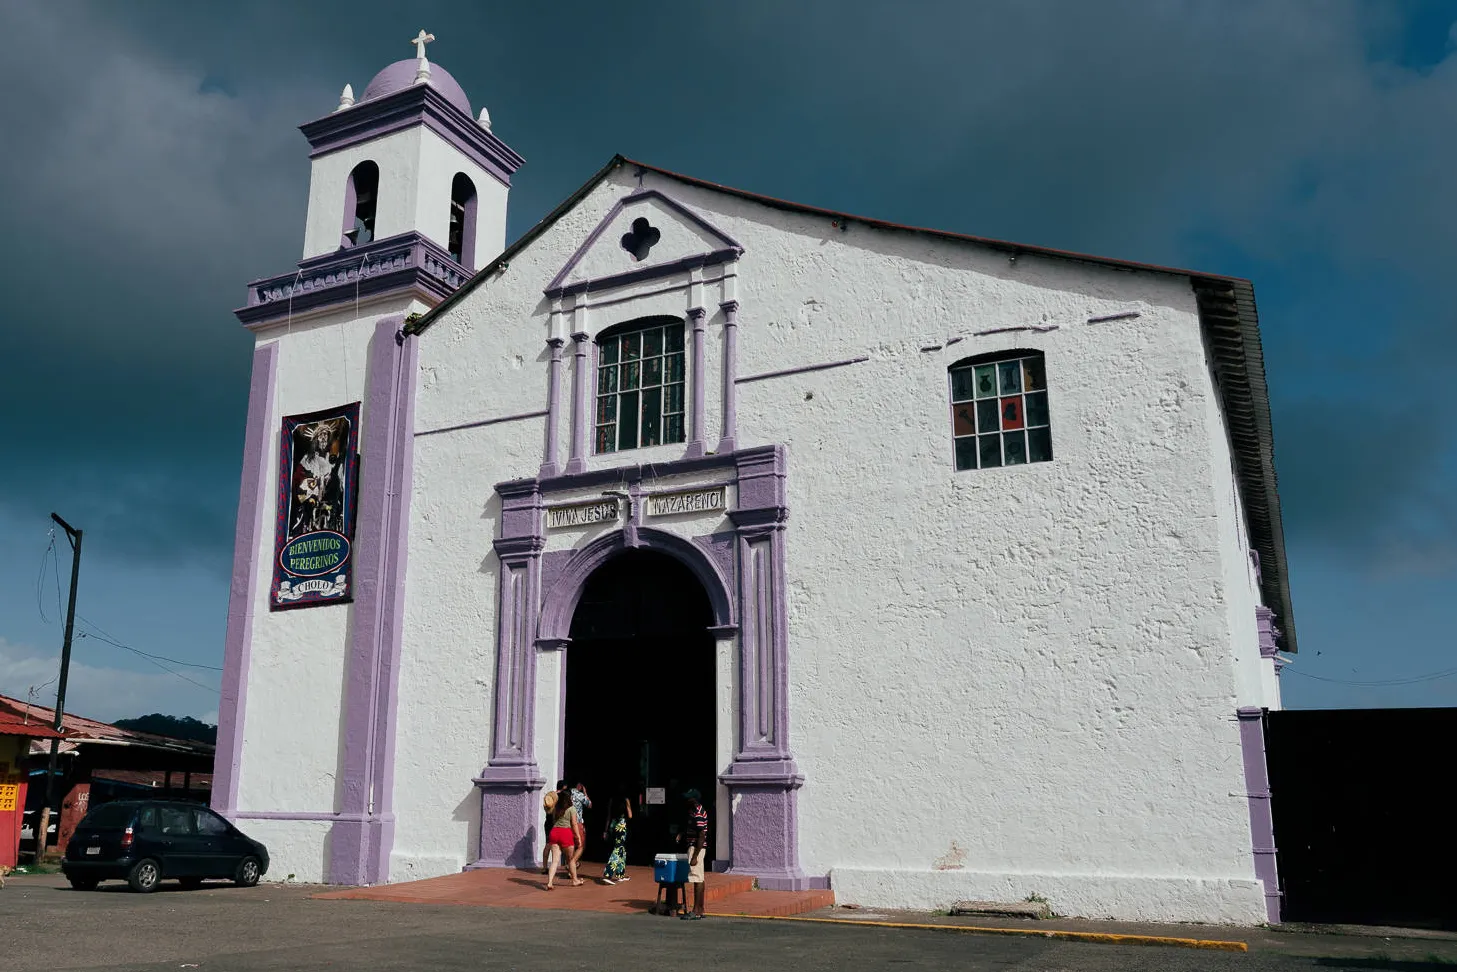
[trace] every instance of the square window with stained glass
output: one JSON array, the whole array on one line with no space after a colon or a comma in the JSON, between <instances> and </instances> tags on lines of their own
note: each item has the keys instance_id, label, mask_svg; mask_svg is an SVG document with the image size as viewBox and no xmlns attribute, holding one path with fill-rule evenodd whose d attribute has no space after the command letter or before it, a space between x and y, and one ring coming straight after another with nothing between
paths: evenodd
<instances>
[{"instance_id":1,"label":"square window with stained glass","mask_svg":"<svg viewBox=\"0 0 1457 972\"><path fill-rule=\"evenodd\" d=\"M594 451L599 454L685 441L684 402L685 363L683 322L678 322L620 332L597 340L596 397Z\"/></svg>"},{"instance_id":2,"label":"square window with stained glass","mask_svg":"<svg viewBox=\"0 0 1457 972\"><path fill-rule=\"evenodd\" d=\"M1026 354L954 366L949 371L955 469L964 470L1047 461L1053 459L1044 360L1042 354Z\"/></svg>"}]
</instances>

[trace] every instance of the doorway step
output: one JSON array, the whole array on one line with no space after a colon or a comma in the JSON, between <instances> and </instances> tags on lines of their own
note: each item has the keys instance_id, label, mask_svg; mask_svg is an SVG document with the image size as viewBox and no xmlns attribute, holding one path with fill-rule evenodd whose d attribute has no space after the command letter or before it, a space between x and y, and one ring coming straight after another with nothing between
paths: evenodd
<instances>
[{"instance_id":1,"label":"doorway step","mask_svg":"<svg viewBox=\"0 0 1457 972\"><path fill-rule=\"evenodd\" d=\"M318 893L313 898L381 901L440 905L444 904L645 914L654 903L657 890L650 867L629 867L630 882L607 886L599 881L600 865L589 866L582 874L594 875L581 887L571 887L565 875L559 874L556 889L544 892L545 877L538 872L500 868L473 870L428 879L369 887L347 888ZM827 890L787 891L755 891L753 879L737 874L706 874L706 912L716 916L789 916L805 913L834 905L834 892Z\"/></svg>"}]
</instances>

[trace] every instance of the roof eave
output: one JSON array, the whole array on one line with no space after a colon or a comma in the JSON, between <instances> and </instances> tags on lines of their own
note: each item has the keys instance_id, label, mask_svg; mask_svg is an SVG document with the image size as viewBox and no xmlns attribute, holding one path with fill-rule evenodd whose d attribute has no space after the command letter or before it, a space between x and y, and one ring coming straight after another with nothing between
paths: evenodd
<instances>
[{"instance_id":1,"label":"roof eave","mask_svg":"<svg viewBox=\"0 0 1457 972\"><path fill-rule=\"evenodd\" d=\"M1235 469L1253 549L1258 553L1262 600L1277 614L1284 641L1281 650L1292 653L1298 650L1274 457L1273 430L1253 286L1247 280L1191 275L1202 325L1209 340L1214 372L1224 408Z\"/></svg>"}]
</instances>

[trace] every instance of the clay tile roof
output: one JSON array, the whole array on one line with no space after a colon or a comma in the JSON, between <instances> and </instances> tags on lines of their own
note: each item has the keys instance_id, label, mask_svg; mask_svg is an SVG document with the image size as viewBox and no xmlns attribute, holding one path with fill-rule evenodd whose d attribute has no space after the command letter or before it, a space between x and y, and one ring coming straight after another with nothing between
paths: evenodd
<instances>
[{"instance_id":1,"label":"clay tile roof","mask_svg":"<svg viewBox=\"0 0 1457 972\"><path fill-rule=\"evenodd\" d=\"M38 739L61 738L70 743L98 742L126 743L153 748L211 752L214 748L208 744L122 728L106 723L69 713L63 713L62 730L59 734L51 728L54 723L54 709L0 694L0 735L20 735Z\"/></svg>"}]
</instances>

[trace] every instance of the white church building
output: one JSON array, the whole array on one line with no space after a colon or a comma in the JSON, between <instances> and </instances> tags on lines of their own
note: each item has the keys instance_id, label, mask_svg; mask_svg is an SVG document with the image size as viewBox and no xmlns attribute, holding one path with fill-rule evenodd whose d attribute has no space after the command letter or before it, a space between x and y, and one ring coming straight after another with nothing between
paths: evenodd
<instances>
[{"instance_id":1,"label":"white church building","mask_svg":"<svg viewBox=\"0 0 1457 972\"><path fill-rule=\"evenodd\" d=\"M1014 901L1040 894L1062 915L1248 923L1276 920L1279 899L1263 751L1262 711L1280 707L1277 650L1296 650L1254 290L1244 280L898 225L759 196L616 156L521 238L506 246L508 190L522 162L444 68L426 59L423 31L416 50L303 129L313 160L301 262L250 287L237 317L255 338L229 612L213 806L270 846L274 873L333 883L389 883L479 868L532 867L542 852L541 792L560 778L586 782L600 810L614 790L640 801L631 850L639 858L666 850L684 790L701 789L711 815L712 868L755 876L762 889L832 888L839 903L932 909L963 899Z\"/></svg>"}]
</instances>

